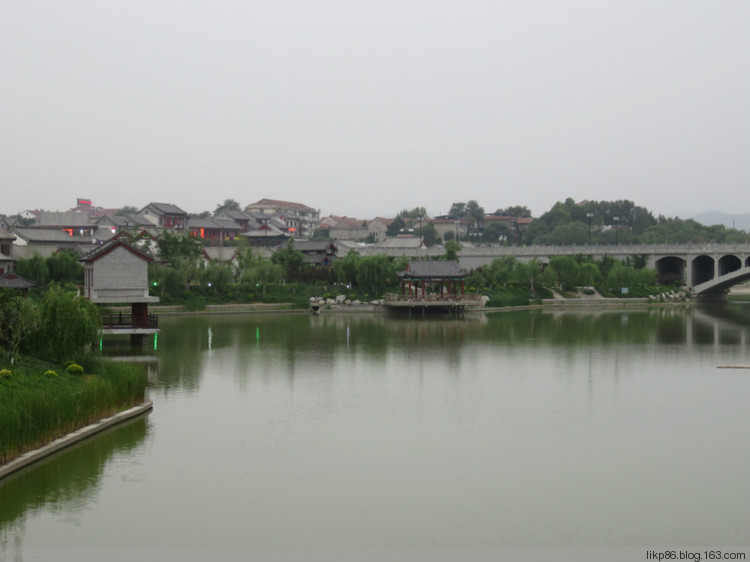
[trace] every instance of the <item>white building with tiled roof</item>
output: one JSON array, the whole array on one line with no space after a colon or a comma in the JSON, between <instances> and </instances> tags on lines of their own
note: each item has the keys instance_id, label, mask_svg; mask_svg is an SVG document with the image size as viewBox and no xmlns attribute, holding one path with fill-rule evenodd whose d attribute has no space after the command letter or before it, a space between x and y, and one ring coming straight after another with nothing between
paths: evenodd
<instances>
[{"instance_id":1,"label":"white building with tiled roof","mask_svg":"<svg viewBox=\"0 0 750 562\"><path fill-rule=\"evenodd\" d=\"M246 206L245 211L251 213L260 213L270 216L276 216L284 221L288 232L294 236L306 238L310 238L318 226L320 217L320 211L300 203L268 199L262 199Z\"/></svg>"},{"instance_id":2,"label":"white building with tiled roof","mask_svg":"<svg viewBox=\"0 0 750 562\"><path fill-rule=\"evenodd\" d=\"M139 211L139 214L153 222L155 226L166 229L177 230L186 230L189 214L174 204L152 202Z\"/></svg>"}]
</instances>

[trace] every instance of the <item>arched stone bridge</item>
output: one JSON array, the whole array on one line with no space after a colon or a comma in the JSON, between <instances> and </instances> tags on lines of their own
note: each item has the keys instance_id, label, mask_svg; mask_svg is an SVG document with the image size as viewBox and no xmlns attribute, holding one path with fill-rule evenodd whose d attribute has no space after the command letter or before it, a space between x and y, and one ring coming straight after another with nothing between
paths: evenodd
<instances>
[{"instance_id":1,"label":"arched stone bridge","mask_svg":"<svg viewBox=\"0 0 750 562\"><path fill-rule=\"evenodd\" d=\"M461 267L471 270L490 263L495 259L510 256L525 262L535 258L546 264L552 256L565 255L590 255L598 259L608 256L622 261L630 257L645 257L647 266L656 270L659 280L665 283L682 282L697 296L706 300L723 299L731 286L750 279L750 244L665 244L645 245L586 245L564 246L499 246L465 245L458 253ZM372 246L359 249L360 255L386 254L391 256L429 259L443 255L445 250L441 247L401 249Z\"/></svg>"}]
</instances>

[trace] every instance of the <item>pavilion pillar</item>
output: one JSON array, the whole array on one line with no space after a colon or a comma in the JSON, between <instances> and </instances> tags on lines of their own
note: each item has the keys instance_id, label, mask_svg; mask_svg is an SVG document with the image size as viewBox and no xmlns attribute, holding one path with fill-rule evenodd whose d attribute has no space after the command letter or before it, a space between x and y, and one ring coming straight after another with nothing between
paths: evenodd
<instances>
[{"instance_id":1,"label":"pavilion pillar","mask_svg":"<svg viewBox=\"0 0 750 562\"><path fill-rule=\"evenodd\" d=\"M131 303L132 323L134 327L148 327L148 303Z\"/></svg>"}]
</instances>

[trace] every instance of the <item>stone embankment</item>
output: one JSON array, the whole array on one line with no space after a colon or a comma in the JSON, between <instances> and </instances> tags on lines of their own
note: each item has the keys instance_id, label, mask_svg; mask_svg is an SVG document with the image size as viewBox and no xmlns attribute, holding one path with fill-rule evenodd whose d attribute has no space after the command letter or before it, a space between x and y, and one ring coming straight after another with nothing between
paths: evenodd
<instances>
[{"instance_id":1,"label":"stone embankment","mask_svg":"<svg viewBox=\"0 0 750 562\"><path fill-rule=\"evenodd\" d=\"M651 295L647 298L649 302L661 302L665 303L672 302L685 302L690 301L692 297L691 293L687 290L679 290L677 291L672 291L661 293L657 295Z\"/></svg>"},{"instance_id":2,"label":"stone embankment","mask_svg":"<svg viewBox=\"0 0 750 562\"><path fill-rule=\"evenodd\" d=\"M670 291L646 297L630 298L604 297L597 291L590 287L583 287L564 295L557 292L553 292L553 298L549 299L543 299L543 304L548 305L575 305L618 304L622 305L629 304L639 304L674 303L687 302L692 299L691 293L687 290Z\"/></svg>"},{"instance_id":3,"label":"stone embankment","mask_svg":"<svg viewBox=\"0 0 750 562\"><path fill-rule=\"evenodd\" d=\"M339 295L334 298L312 297L309 300L309 309L314 312L327 311L374 311L382 309L383 300L364 301L348 299L345 295Z\"/></svg>"}]
</instances>

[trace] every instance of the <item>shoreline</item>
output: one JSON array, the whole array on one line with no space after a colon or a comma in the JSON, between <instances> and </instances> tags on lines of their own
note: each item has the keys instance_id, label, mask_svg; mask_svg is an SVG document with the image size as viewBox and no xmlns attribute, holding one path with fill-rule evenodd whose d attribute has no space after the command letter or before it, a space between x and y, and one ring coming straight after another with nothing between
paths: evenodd
<instances>
[{"instance_id":1,"label":"shoreline","mask_svg":"<svg viewBox=\"0 0 750 562\"><path fill-rule=\"evenodd\" d=\"M560 298L543 299L541 303L502 307L477 307L467 308L465 312L496 312L506 310L532 309L539 308L555 308L567 306L662 306L689 305L694 301L657 301L646 297L620 298L594 297L570 298L558 297ZM149 309L158 315L166 317L179 316L195 316L229 314L266 314L273 313L296 314L314 314L310 308L290 308L289 303L254 304L237 303L233 304L207 305L203 310L186 310L180 305L153 306ZM317 313L321 314L342 313L386 313L390 310L386 307L368 303L357 305L350 305L340 304L332 305L328 308L321 307Z\"/></svg>"},{"instance_id":2,"label":"shoreline","mask_svg":"<svg viewBox=\"0 0 750 562\"><path fill-rule=\"evenodd\" d=\"M66 449L113 427L150 412L153 408L153 401L147 400L142 403L65 435L37 448L27 452L4 464L0 464L0 481L7 477L56 453ZM636 298L628 299L600 297L596 298L564 298L544 299L541 303L518 306L502 307L476 307L465 312L491 313L529 309L589 306L659 306L690 305L691 301L683 302L656 302L646 298ZM209 305L203 310L192 311L186 310L180 305L153 306L154 312L166 316L190 316L256 313L312 314L310 309L292 309L288 303L256 304L234 303L236 304ZM328 309L322 309L318 312L322 314L341 313L388 313L387 308L371 304L360 305L333 305Z\"/></svg>"},{"instance_id":3,"label":"shoreline","mask_svg":"<svg viewBox=\"0 0 750 562\"><path fill-rule=\"evenodd\" d=\"M58 438L42 446L24 453L12 460L4 464L0 464L0 483L4 479L59 452L69 448L87 439L114 427L150 412L153 408L153 401L147 400L141 404L122 411Z\"/></svg>"}]
</instances>

